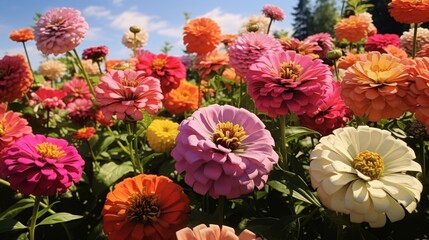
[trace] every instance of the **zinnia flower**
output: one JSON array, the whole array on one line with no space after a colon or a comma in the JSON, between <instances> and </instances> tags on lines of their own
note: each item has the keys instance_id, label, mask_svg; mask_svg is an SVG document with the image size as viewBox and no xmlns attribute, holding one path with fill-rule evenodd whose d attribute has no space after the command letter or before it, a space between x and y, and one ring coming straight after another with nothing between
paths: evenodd
<instances>
[{"instance_id":1,"label":"zinnia flower","mask_svg":"<svg viewBox=\"0 0 429 240\"><path fill-rule=\"evenodd\" d=\"M92 47L84 49L83 53L82 54L82 59L87 60L91 60L94 62L100 62L104 60L107 55L109 51L108 47L103 45L101 46Z\"/></svg>"},{"instance_id":2,"label":"zinnia flower","mask_svg":"<svg viewBox=\"0 0 429 240\"><path fill-rule=\"evenodd\" d=\"M285 17L285 15L282 9L274 5L265 5L264 7L263 5L262 13L267 17L273 20L278 21L283 21Z\"/></svg>"},{"instance_id":3,"label":"zinnia flower","mask_svg":"<svg viewBox=\"0 0 429 240\"><path fill-rule=\"evenodd\" d=\"M191 228L187 227L180 230L176 232L177 240L256 240L262 238L257 238L254 233L246 229L244 230L237 236L234 229L228 226L222 225L220 228L219 225L211 224L210 223L208 227L204 224L200 224L191 229Z\"/></svg>"},{"instance_id":4,"label":"zinnia flower","mask_svg":"<svg viewBox=\"0 0 429 240\"><path fill-rule=\"evenodd\" d=\"M161 100L163 99L159 80L152 77L146 77L146 73L142 71L135 71L128 69L124 70L111 70L102 76L99 83L95 88L96 98L105 117L109 121L111 120L113 115L115 114L119 120L130 119L135 121L139 121L143 119L142 109L146 110L150 114L155 114L162 106Z\"/></svg>"},{"instance_id":5,"label":"zinnia flower","mask_svg":"<svg viewBox=\"0 0 429 240\"><path fill-rule=\"evenodd\" d=\"M84 38L89 26L78 10L71 8L66 8L55 8L49 11L40 17L36 25L34 34L37 47L42 53L46 55L51 54L58 55L72 50L76 48Z\"/></svg>"},{"instance_id":6,"label":"zinnia flower","mask_svg":"<svg viewBox=\"0 0 429 240\"><path fill-rule=\"evenodd\" d=\"M335 35L338 42L345 40L352 43L357 42L364 38L366 38L369 32L369 28L371 23L364 17L357 15L353 15L349 17L341 19L335 26Z\"/></svg>"},{"instance_id":7,"label":"zinnia flower","mask_svg":"<svg viewBox=\"0 0 429 240\"><path fill-rule=\"evenodd\" d=\"M148 40L148 34L144 29L140 29L140 31L139 32L135 34L129 30L124 33L122 39L122 44L128 48L131 49L136 48L134 49L142 48L145 46Z\"/></svg>"},{"instance_id":8,"label":"zinnia flower","mask_svg":"<svg viewBox=\"0 0 429 240\"><path fill-rule=\"evenodd\" d=\"M81 61L85 71L90 75L102 74L100 72L100 70L98 66L97 63L96 63L91 60L83 60Z\"/></svg>"},{"instance_id":9,"label":"zinnia flower","mask_svg":"<svg viewBox=\"0 0 429 240\"><path fill-rule=\"evenodd\" d=\"M34 38L34 36L33 29L29 28L24 28L22 29L21 29L11 32L9 37L12 41L21 42L25 42L29 40L33 40Z\"/></svg>"},{"instance_id":10,"label":"zinnia flower","mask_svg":"<svg viewBox=\"0 0 429 240\"><path fill-rule=\"evenodd\" d=\"M323 204L328 208L334 211L349 214L351 222L357 223L368 222L371 227L383 227L386 222L386 215L392 223L398 221L405 217L404 207L410 213L415 209L423 187L419 180L406 174L410 171L421 172L421 166L414 161L415 155L412 149L407 146L402 140L396 139L388 131L366 126L359 126L358 128L348 127L336 129L333 134L322 138L319 143L311 153L310 174L312 186L316 189Z\"/></svg>"},{"instance_id":11,"label":"zinnia flower","mask_svg":"<svg viewBox=\"0 0 429 240\"><path fill-rule=\"evenodd\" d=\"M338 61L338 68L346 70L347 69L361 59L361 56L364 54L355 54L350 52L346 52L346 54L341 57L340 58Z\"/></svg>"},{"instance_id":12,"label":"zinnia flower","mask_svg":"<svg viewBox=\"0 0 429 240\"><path fill-rule=\"evenodd\" d=\"M244 33L238 37L228 49L229 58L230 58L229 66L235 69L238 75L245 77L247 73L249 66L255 62L258 58L270 52L283 51L280 43L273 37L269 35L262 33L252 33Z\"/></svg>"},{"instance_id":13,"label":"zinnia flower","mask_svg":"<svg viewBox=\"0 0 429 240\"><path fill-rule=\"evenodd\" d=\"M19 139L11 146L4 150L4 154L0 157L0 176L10 182L10 187L26 195L32 194L36 196L50 196L56 193L64 193L71 186L73 182L78 182L82 174L82 168L85 162L78 153L75 147L68 144L67 140L48 137L38 134L36 135L27 135Z\"/></svg>"},{"instance_id":14,"label":"zinnia flower","mask_svg":"<svg viewBox=\"0 0 429 240\"><path fill-rule=\"evenodd\" d=\"M154 239L167 240L174 239L176 231L186 226L188 222L190 207L190 203L189 199L180 186L165 176L148 175L142 174L131 178L127 178L116 185L113 191L107 194L105 203L102 211L104 231L108 236L108 239L117 240L127 240Z\"/></svg>"},{"instance_id":15,"label":"zinnia flower","mask_svg":"<svg viewBox=\"0 0 429 240\"><path fill-rule=\"evenodd\" d=\"M384 53L384 48L388 46L388 45L392 45L398 47L399 47L399 43L400 39L398 35L394 34L375 34L375 35L368 37L365 44L365 50L368 51L378 51Z\"/></svg>"},{"instance_id":16,"label":"zinnia flower","mask_svg":"<svg viewBox=\"0 0 429 240\"><path fill-rule=\"evenodd\" d=\"M260 189L265 185L269 173L278 160L278 156L273 149L274 141L262 121L254 114L243 108L239 109L229 105L221 106L216 104L199 109L181 123L179 127L179 133L176 139L176 147L172 150L171 155L176 161L176 169L179 173L186 172L185 181L197 193L202 195L207 194L214 198L221 196L229 198L236 198L242 195L252 192L255 188Z\"/></svg>"},{"instance_id":17,"label":"zinnia flower","mask_svg":"<svg viewBox=\"0 0 429 240\"><path fill-rule=\"evenodd\" d=\"M249 67L249 71L247 77L249 94L255 102L257 109L262 112L267 112L270 117L276 117L280 115L285 115L291 112L300 115L306 112L315 112L326 95L326 91L331 84L333 78L332 73L327 65L323 64L321 60L299 54L294 51L279 52L269 53L256 60L256 62Z\"/></svg>"},{"instance_id":18,"label":"zinnia flower","mask_svg":"<svg viewBox=\"0 0 429 240\"><path fill-rule=\"evenodd\" d=\"M125 61L120 59L107 59L105 62L105 70L107 71L115 69L115 66L117 66L125 63Z\"/></svg>"},{"instance_id":19,"label":"zinnia flower","mask_svg":"<svg viewBox=\"0 0 429 240\"><path fill-rule=\"evenodd\" d=\"M197 18L189 20L184 27L183 41L185 46L188 53L196 53L200 55L208 53L214 50L219 44L221 40L221 30L218 24L214 21L212 19L203 17L204 18Z\"/></svg>"},{"instance_id":20,"label":"zinnia flower","mask_svg":"<svg viewBox=\"0 0 429 240\"><path fill-rule=\"evenodd\" d=\"M409 95L408 101L412 104L413 111L415 112L415 116L417 120L421 121L426 127L426 131L429 135L429 104L428 106L429 100L429 58L423 57L425 58L414 58L415 64L412 69L411 78L413 81L410 87L412 94L413 95Z\"/></svg>"},{"instance_id":21,"label":"zinnia flower","mask_svg":"<svg viewBox=\"0 0 429 240\"><path fill-rule=\"evenodd\" d=\"M421 50L417 53L417 57L429 57L429 44L426 44L422 46Z\"/></svg>"},{"instance_id":22,"label":"zinnia flower","mask_svg":"<svg viewBox=\"0 0 429 240\"><path fill-rule=\"evenodd\" d=\"M197 70L201 79L205 79L207 80L210 78L213 73L217 73L219 70L228 64L229 60L228 53L215 50L214 51L206 54L197 56L196 65L195 67Z\"/></svg>"},{"instance_id":23,"label":"zinnia flower","mask_svg":"<svg viewBox=\"0 0 429 240\"><path fill-rule=\"evenodd\" d=\"M72 134L72 138L78 140L88 140L93 137L96 131L94 127L84 127L77 130Z\"/></svg>"},{"instance_id":24,"label":"zinnia flower","mask_svg":"<svg viewBox=\"0 0 429 240\"><path fill-rule=\"evenodd\" d=\"M65 98L67 103L79 98L87 99L91 99L92 95L86 81L84 79L75 77L69 81L63 84L62 88L63 92L65 92L67 97Z\"/></svg>"},{"instance_id":25,"label":"zinnia flower","mask_svg":"<svg viewBox=\"0 0 429 240\"><path fill-rule=\"evenodd\" d=\"M39 67L39 73L48 80L56 80L64 76L66 72L66 68L65 64L58 60L53 59L42 62Z\"/></svg>"},{"instance_id":26,"label":"zinnia flower","mask_svg":"<svg viewBox=\"0 0 429 240\"><path fill-rule=\"evenodd\" d=\"M6 101L11 102L22 97L29 89L34 79L33 78L28 64L25 60L25 57L21 55L10 56L6 55L0 61L0 101L2 102Z\"/></svg>"},{"instance_id":27,"label":"zinnia flower","mask_svg":"<svg viewBox=\"0 0 429 240\"><path fill-rule=\"evenodd\" d=\"M20 117L18 113L11 111L7 111L7 105L3 103L0 103L0 151L13 144L17 140L24 136L32 133L32 128L28 125L28 121L25 119Z\"/></svg>"},{"instance_id":28,"label":"zinnia flower","mask_svg":"<svg viewBox=\"0 0 429 240\"><path fill-rule=\"evenodd\" d=\"M318 33L308 36L305 40L304 38L304 42L314 42L322 49L320 50L313 50L313 54L314 53L319 55L319 58L324 59L327 57L327 53L335 48L334 47L333 39L329 33Z\"/></svg>"},{"instance_id":29,"label":"zinnia flower","mask_svg":"<svg viewBox=\"0 0 429 240\"><path fill-rule=\"evenodd\" d=\"M295 38L290 38L284 37L280 39L280 42L282 46L284 51L291 50L292 50L302 55L308 55L312 57L313 58L319 58L319 56L317 53L322 51L323 49L319 46L317 42L313 42L305 40L301 41Z\"/></svg>"},{"instance_id":30,"label":"zinnia flower","mask_svg":"<svg viewBox=\"0 0 429 240\"><path fill-rule=\"evenodd\" d=\"M44 87L42 87L37 90L36 91L31 93L31 98L29 103L31 107L32 106L38 104L42 105L44 108L49 109L55 109L57 108L62 109L66 107L66 105L62 100L66 95L62 90Z\"/></svg>"},{"instance_id":31,"label":"zinnia flower","mask_svg":"<svg viewBox=\"0 0 429 240\"><path fill-rule=\"evenodd\" d=\"M93 104L91 100L83 98L78 98L73 101L68 103L66 107L66 108L69 112L69 115L72 121L75 122L79 123L84 124L94 119L94 115Z\"/></svg>"},{"instance_id":32,"label":"zinnia flower","mask_svg":"<svg viewBox=\"0 0 429 240\"><path fill-rule=\"evenodd\" d=\"M428 13L429 11L429 2L426 0L421 1L409 0L392 0L388 5L390 15L398 22L407 24L429 22L429 17Z\"/></svg>"},{"instance_id":33,"label":"zinnia flower","mask_svg":"<svg viewBox=\"0 0 429 240\"><path fill-rule=\"evenodd\" d=\"M413 47L413 39L414 31L412 28L408 31L403 32L403 33L400 38L400 47L404 49L407 53L407 54L411 55ZM429 29L420 27L417 29L416 48L416 52L420 51L425 44L429 44Z\"/></svg>"},{"instance_id":34,"label":"zinnia flower","mask_svg":"<svg viewBox=\"0 0 429 240\"><path fill-rule=\"evenodd\" d=\"M250 16L243 24L240 31L241 34L251 32L255 32L267 34L268 28L270 22L270 18L266 17L267 16L260 14L262 15L258 15Z\"/></svg>"},{"instance_id":35,"label":"zinnia flower","mask_svg":"<svg viewBox=\"0 0 429 240\"><path fill-rule=\"evenodd\" d=\"M148 51L139 51L137 55L138 57L138 61L136 65L136 70L143 71L146 73L146 76L150 76L159 79L161 86L162 92L165 94L178 87L180 83L180 81L186 78L186 69L178 57L169 56L163 53L156 55Z\"/></svg>"},{"instance_id":36,"label":"zinnia flower","mask_svg":"<svg viewBox=\"0 0 429 240\"><path fill-rule=\"evenodd\" d=\"M385 52L401 59L407 58L408 56L407 54L402 48L391 45L389 45L383 48L384 52Z\"/></svg>"},{"instance_id":37,"label":"zinnia flower","mask_svg":"<svg viewBox=\"0 0 429 240\"><path fill-rule=\"evenodd\" d=\"M376 122L383 118L397 118L410 108L403 99L409 90L410 83L408 75L408 71L407 63L389 54L382 54L378 52L371 52L362 56L361 59L352 66L348 68L342 82L342 91L341 96L346 104L352 110L354 114L360 117L366 116L370 122Z\"/></svg>"},{"instance_id":38,"label":"zinnia flower","mask_svg":"<svg viewBox=\"0 0 429 240\"><path fill-rule=\"evenodd\" d=\"M183 79L177 89L174 89L164 96L163 104L165 108L169 113L179 115L183 114L185 112L192 111L198 109L200 100L202 96L197 86Z\"/></svg>"},{"instance_id":39,"label":"zinnia flower","mask_svg":"<svg viewBox=\"0 0 429 240\"><path fill-rule=\"evenodd\" d=\"M100 123L103 126L109 126L109 127L113 125L113 122L110 120L106 120L101 110L97 109L95 112L95 118L96 122Z\"/></svg>"},{"instance_id":40,"label":"zinnia flower","mask_svg":"<svg viewBox=\"0 0 429 240\"><path fill-rule=\"evenodd\" d=\"M179 124L170 120L166 119L154 119L150 124L147 129L146 135L147 139L149 145L155 152L168 153L172 150L175 145L175 139L179 132L178 129Z\"/></svg>"},{"instance_id":41,"label":"zinnia flower","mask_svg":"<svg viewBox=\"0 0 429 240\"><path fill-rule=\"evenodd\" d=\"M221 36L221 41L224 45L226 49L227 48L238 38L238 35L236 34L224 34L222 35Z\"/></svg>"}]
</instances>

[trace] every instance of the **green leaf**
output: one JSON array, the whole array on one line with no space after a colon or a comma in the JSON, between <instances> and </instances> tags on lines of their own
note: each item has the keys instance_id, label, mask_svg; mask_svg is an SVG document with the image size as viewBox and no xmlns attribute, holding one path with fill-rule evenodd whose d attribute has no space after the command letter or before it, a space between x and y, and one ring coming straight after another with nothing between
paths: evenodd
<instances>
[{"instance_id":1,"label":"green leaf","mask_svg":"<svg viewBox=\"0 0 429 240\"><path fill-rule=\"evenodd\" d=\"M98 152L102 152L106 150L109 146L111 144L116 140L116 137L114 136L109 136L102 140L102 141L99 147L96 147L97 150L98 148Z\"/></svg>"},{"instance_id":2,"label":"green leaf","mask_svg":"<svg viewBox=\"0 0 429 240\"><path fill-rule=\"evenodd\" d=\"M66 222L82 218L84 217L80 215L76 215L65 212L61 212L47 217L40 222L37 226L44 225L49 225L53 224Z\"/></svg>"},{"instance_id":3,"label":"green leaf","mask_svg":"<svg viewBox=\"0 0 429 240\"><path fill-rule=\"evenodd\" d=\"M123 176L128 173L133 172L133 167L130 161L128 161L121 163L117 163L112 161L103 165L98 173L94 178L93 187L94 194L97 195L101 193Z\"/></svg>"},{"instance_id":4,"label":"green leaf","mask_svg":"<svg viewBox=\"0 0 429 240\"><path fill-rule=\"evenodd\" d=\"M33 207L34 203L34 199L30 198L25 198L20 200L11 206L3 212L0 215L0 220L1 220L14 217L24 210L28 208Z\"/></svg>"},{"instance_id":5,"label":"green leaf","mask_svg":"<svg viewBox=\"0 0 429 240\"><path fill-rule=\"evenodd\" d=\"M314 130L312 130L308 128L300 126L289 126L291 127L287 127L285 132L286 134L285 138L286 142L286 143L292 141L292 140L296 140L302 137L310 135L320 135L320 133Z\"/></svg>"},{"instance_id":6,"label":"green leaf","mask_svg":"<svg viewBox=\"0 0 429 240\"><path fill-rule=\"evenodd\" d=\"M23 225L22 223L17 220L13 219L3 219L5 220L0 220L0 233L17 230L27 229L27 226Z\"/></svg>"}]
</instances>

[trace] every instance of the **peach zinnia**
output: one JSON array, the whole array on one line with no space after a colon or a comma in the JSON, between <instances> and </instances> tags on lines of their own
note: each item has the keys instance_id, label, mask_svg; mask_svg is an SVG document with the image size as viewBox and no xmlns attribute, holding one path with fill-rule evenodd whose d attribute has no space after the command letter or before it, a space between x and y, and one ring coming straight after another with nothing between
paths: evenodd
<instances>
[{"instance_id":1,"label":"peach zinnia","mask_svg":"<svg viewBox=\"0 0 429 240\"><path fill-rule=\"evenodd\" d=\"M408 106L403 99L407 94L410 84L408 72L408 66L406 62L389 54L382 54L378 52L371 52L364 56L352 66L348 68L342 82L342 91L341 96L354 114L360 117L366 116L370 122L376 122L383 118L396 118L403 114L404 111L408 110Z\"/></svg>"},{"instance_id":2,"label":"peach zinnia","mask_svg":"<svg viewBox=\"0 0 429 240\"><path fill-rule=\"evenodd\" d=\"M198 72L201 79L203 79L207 80L211 77L213 73L217 73L220 69L227 65L229 61L228 53L215 50L215 51L209 53L202 56L198 56L196 60L196 68Z\"/></svg>"},{"instance_id":3,"label":"peach zinnia","mask_svg":"<svg viewBox=\"0 0 429 240\"><path fill-rule=\"evenodd\" d=\"M184 32L183 41L186 47L186 51L190 53L204 54L212 51L218 46L221 41L221 30L219 26L216 22L209 18L203 18L205 17L193 19L188 21L184 28Z\"/></svg>"},{"instance_id":4,"label":"peach zinnia","mask_svg":"<svg viewBox=\"0 0 429 240\"><path fill-rule=\"evenodd\" d=\"M25 119L20 117L18 113L11 111L7 111L7 105L1 102L0 107L0 151L9 146L13 144L15 141L24 136L32 133L32 128L28 125L28 121Z\"/></svg>"},{"instance_id":5,"label":"peach zinnia","mask_svg":"<svg viewBox=\"0 0 429 240\"><path fill-rule=\"evenodd\" d=\"M429 8L429 0L422 0L418 1L414 0L392 0L388 5L390 14L397 22L409 24L414 23L420 23L429 21L429 14L428 16Z\"/></svg>"},{"instance_id":6,"label":"peach zinnia","mask_svg":"<svg viewBox=\"0 0 429 240\"><path fill-rule=\"evenodd\" d=\"M347 18L345 18L338 22L335 26L335 34L337 41L342 42L340 41L345 40L352 43L357 42L364 38L368 36L369 29L371 22L366 18L362 16L358 16L354 15Z\"/></svg>"},{"instance_id":7,"label":"peach zinnia","mask_svg":"<svg viewBox=\"0 0 429 240\"><path fill-rule=\"evenodd\" d=\"M165 176L147 175L142 174L131 178L127 178L115 186L115 189L107 194L105 203L102 211L104 230L110 240L125 240L152 239L167 240L174 239L176 231L187 226L190 209L190 203L189 199L180 186Z\"/></svg>"},{"instance_id":8,"label":"peach zinnia","mask_svg":"<svg viewBox=\"0 0 429 240\"><path fill-rule=\"evenodd\" d=\"M421 121L426 127L426 131L429 135L429 75L429 58L421 58L419 57L414 59L415 63L414 67L412 69L411 77L414 81L411 86L410 89L412 93L408 98L414 109L415 115L417 120Z\"/></svg>"}]
</instances>

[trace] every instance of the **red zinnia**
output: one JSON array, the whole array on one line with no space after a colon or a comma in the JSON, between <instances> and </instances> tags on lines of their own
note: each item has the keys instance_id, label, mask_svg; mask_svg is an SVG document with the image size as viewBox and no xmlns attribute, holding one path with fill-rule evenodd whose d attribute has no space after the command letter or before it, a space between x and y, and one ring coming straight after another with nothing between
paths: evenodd
<instances>
[{"instance_id":1,"label":"red zinnia","mask_svg":"<svg viewBox=\"0 0 429 240\"><path fill-rule=\"evenodd\" d=\"M33 78L28 64L25 60L24 56L20 55L10 56L5 55L0 61L0 101L8 101L10 102L22 97L29 89L33 81Z\"/></svg>"}]
</instances>

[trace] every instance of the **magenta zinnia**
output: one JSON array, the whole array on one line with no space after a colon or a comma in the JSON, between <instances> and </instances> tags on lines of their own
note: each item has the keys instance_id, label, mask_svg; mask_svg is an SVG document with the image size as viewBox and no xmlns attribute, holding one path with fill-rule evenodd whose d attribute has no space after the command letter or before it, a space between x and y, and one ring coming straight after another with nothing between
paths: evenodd
<instances>
[{"instance_id":1,"label":"magenta zinnia","mask_svg":"<svg viewBox=\"0 0 429 240\"><path fill-rule=\"evenodd\" d=\"M162 106L162 101L163 97L159 80L153 77L146 77L146 73L142 71L135 71L128 69L124 70L111 70L100 78L100 83L95 87L96 97L101 110L107 121L110 121L115 113L119 120L129 119L137 121L142 120L143 118L142 110L146 110L150 114L155 114Z\"/></svg>"},{"instance_id":2,"label":"magenta zinnia","mask_svg":"<svg viewBox=\"0 0 429 240\"><path fill-rule=\"evenodd\" d=\"M80 44L89 28L88 24L77 9L70 8L55 8L49 11L40 17L36 25L34 33L37 47L42 53L46 55L51 54L58 55L74 49Z\"/></svg>"},{"instance_id":3,"label":"magenta zinnia","mask_svg":"<svg viewBox=\"0 0 429 240\"><path fill-rule=\"evenodd\" d=\"M262 112L267 112L270 117L275 117L281 115L285 115L291 112L299 115L308 112L315 112L326 95L326 91L333 79L332 74L328 66L323 64L321 60L299 54L294 51L287 51L285 52L279 52L271 53L261 57L253 64L249 68L249 72L247 76L249 94L255 102L257 109Z\"/></svg>"},{"instance_id":4,"label":"magenta zinnia","mask_svg":"<svg viewBox=\"0 0 429 240\"><path fill-rule=\"evenodd\" d=\"M256 188L260 189L265 185L269 173L278 160L278 156L273 149L274 141L270 133L260 119L254 114L245 109L231 106L210 105L195 112L180 124L179 133L176 139L176 146L172 151L171 155L176 161L176 168L179 173L186 172L185 181L196 192L202 195L208 194L215 199L222 195L232 199L251 192Z\"/></svg>"},{"instance_id":5,"label":"magenta zinnia","mask_svg":"<svg viewBox=\"0 0 429 240\"><path fill-rule=\"evenodd\" d=\"M384 48L390 45L392 45L398 47L400 46L400 39L398 35L394 34L375 34L375 35L368 37L365 44L365 50L368 51L378 51L382 53L386 53L385 52Z\"/></svg>"},{"instance_id":6,"label":"magenta zinnia","mask_svg":"<svg viewBox=\"0 0 429 240\"><path fill-rule=\"evenodd\" d=\"M108 47L103 45L104 46L100 46L92 47L84 49L83 53L82 54L82 59L88 60L92 60L94 62L100 62L104 60L108 53Z\"/></svg>"},{"instance_id":7,"label":"magenta zinnia","mask_svg":"<svg viewBox=\"0 0 429 240\"><path fill-rule=\"evenodd\" d=\"M20 117L18 113L11 111L7 111L7 105L1 102L0 107L0 151L7 147L11 145L18 139L24 136L32 133L32 128L28 124L26 119Z\"/></svg>"},{"instance_id":8,"label":"magenta zinnia","mask_svg":"<svg viewBox=\"0 0 429 240\"><path fill-rule=\"evenodd\" d=\"M66 140L47 137L40 135L27 135L16 141L12 146L4 150L5 154L0 157L0 177L9 180L11 188L20 192L26 195L32 194L36 196L48 196L53 195L58 192L63 194L71 186L73 182L78 182L81 178L84 161L78 153L75 147L69 144Z\"/></svg>"}]
</instances>

